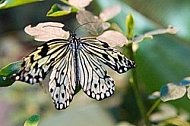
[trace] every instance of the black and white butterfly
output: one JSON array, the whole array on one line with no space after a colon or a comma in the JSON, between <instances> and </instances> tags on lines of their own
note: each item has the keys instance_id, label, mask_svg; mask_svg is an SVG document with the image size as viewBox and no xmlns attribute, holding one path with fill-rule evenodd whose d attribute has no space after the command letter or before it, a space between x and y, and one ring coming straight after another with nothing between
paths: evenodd
<instances>
[{"instance_id":1,"label":"black and white butterfly","mask_svg":"<svg viewBox=\"0 0 190 126\"><path fill-rule=\"evenodd\" d=\"M135 67L135 63L127 58L117 50L111 47L105 42L101 41L97 39L81 39L76 37L76 34L73 33L68 40L64 39L54 39L49 41L38 47L31 53L27 56L23 58L20 71L12 76L12 79L26 82L32 84L42 81L50 71L52 71L50 76L49 87L49 91L54 102L56 109L63 109L67 108L72 100L77 86L80 85L83 91L90 97L97 100L101 100L111 96L115 92L115 87L114 80L109 76L102 63L108 66L119 73L124 73L130 69Z\"/></svg>"}]
</instances>

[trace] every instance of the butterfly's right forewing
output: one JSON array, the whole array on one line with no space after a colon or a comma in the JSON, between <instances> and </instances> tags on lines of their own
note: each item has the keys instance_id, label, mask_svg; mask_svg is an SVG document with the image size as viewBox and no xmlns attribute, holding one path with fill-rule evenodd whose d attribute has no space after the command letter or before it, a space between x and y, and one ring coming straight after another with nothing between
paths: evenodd
<instances>
[{"instance_id":1,"label":"butterfly's right forewing","mask_svg":"<svg viewBox=\"0 0 190 126\"><path fill-rule=\"evenodd\" d=\"M83 39L82 41L81 39L82 45L84 49L87 53L91 54L101 61L103 63L119 73L123 73L127 71L132 68L135 68L135 62L129 59L124 55L116 49L111 47L106 43L96 39Z\"/></svg>"}]
</instances>

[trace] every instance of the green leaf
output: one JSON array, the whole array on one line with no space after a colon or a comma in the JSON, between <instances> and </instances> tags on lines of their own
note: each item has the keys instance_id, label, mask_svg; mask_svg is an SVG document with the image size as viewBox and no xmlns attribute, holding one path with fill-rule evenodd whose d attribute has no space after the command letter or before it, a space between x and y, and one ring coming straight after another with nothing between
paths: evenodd
<instances>
[{"instance_id":1,"label":"green leaf","mask_svg":"<svg viewBox=\"0 0 190 126\"><path fill-rule=\"evenodd\" d=\"M11 75L19 71L21 63L19 60L18 62L16 62L9 64L1 69L0 72L0 87L9 86L13 84L15 82L9 77L13 76Z\"/></svg>"},{"instance_id":2,"label":"green leaf","mask_svg":"<svg viewBox=\"0 0 190 126\"><path fill-rule=\"evenodd\" d=\"M29 118L28 118L24 124L24 126L38 126L38 124L40 120L40 115L36 114L37 115L33 115Z\"/></svg>"},{"instance_id":3,"label":"green leaf","mask_svg":"<svg viewBox=\"0 0 190 126\"><path fill-rule=\"evenodd\" d=\"M126 26L128 33L127 34L127 38L131 39L133 36L134 22L133 16L134 15L130 14L126 17Z\"/></svg>"},{"instance_id":4,"label":"green leaf","mask_svg":"<svg viewBox=\"0 0 190 126\"><path fill-rule=\"evenodd\" d=\"M59 4L54 4L48 12L47 11L47 16L54 17L56 17L70 14L71 13L77 12L78 10L76 7L72 6L63 6Z\"/></svg>"},{"instance_id":5,"label":"green leaf","mask_svg":"<svg viewBox=\"0 0 190 126\"><path fill-rule=\"evenodd\" d=\"M0 3L0 9L5 9L13 7L18 6L25 4L27 4L35 2L44 1L42 0L1 0Z\"/></svg>"},{"instance_id":6,"label":"green leaf","mask_svg":"<svg viewBox=\"0 0 190 126\"><path fill-rule=\"evenodd\" d=\"M160 105L158 109L158 111L157 111L152 114L151 113L150 120L153 122L160 122L169 118L175 117L179 114L178 113L175 107L169 104L165 104L164 103L160 104Z\"/></svg>"},{"instance_id":7,"label":"green leaf","mask_svg":"<svg viewBox=\"0 0 190 126\"><path fill-rule=\"evenodd\" d=\"M190 84L190 77L187 77L183 79L180 83L181 85L185 86L189 86Z\"/></svg>"}]
</instances>

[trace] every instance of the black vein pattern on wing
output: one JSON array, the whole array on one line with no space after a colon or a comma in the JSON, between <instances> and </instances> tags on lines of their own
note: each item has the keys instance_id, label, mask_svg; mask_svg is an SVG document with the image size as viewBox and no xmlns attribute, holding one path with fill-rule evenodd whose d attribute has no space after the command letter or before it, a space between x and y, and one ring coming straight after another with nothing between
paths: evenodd
<instances>
[{"instance_id":1,"label":"black vein pattern on wing","mask_svg":"<svg viewBox=\"0 0 190 126\"><path fill-rule=\"evenodd\" d=\"M96 56L100 61L108 66L119 73L123 73L129 70L130 69L135 67L135 63L134 62L130 60L118 51L116 49L112 48L106 43L99 40L85 39L81 39L81 42L83 47L86 52L92 54Z\"/></svg>"}]
</instances>

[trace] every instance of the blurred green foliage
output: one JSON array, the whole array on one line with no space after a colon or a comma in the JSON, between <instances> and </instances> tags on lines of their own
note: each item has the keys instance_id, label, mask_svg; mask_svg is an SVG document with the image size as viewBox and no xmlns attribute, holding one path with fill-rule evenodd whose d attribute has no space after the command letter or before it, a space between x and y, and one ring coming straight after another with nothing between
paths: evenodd
<instances>
[{"instance_id":1,"label":"blurred green foliage","mask_svg":"<svg viewBox=\"0 0 190 126\"><path fill-rule=\"evenodd\" d=\"M128 14L132 14L135 22L134 27L133 34L138 35L143 34L148 31L160 28L166 27L170 25L177 27L180 31L175 35L161 35L157 36L152 40L146 40L140 43L134 59L137 65L136 69L138 77L138 83L141 90L143 100L147 110L154 104L155 100L148 100L146 97L155 91L159 91L162 86L170 82L179 82L184 78L190 75L190 68L189 66L190 60L189 56L190 52L190 21L189 8L190 0L185 0L181 1L175 0L143 0L139 1L135 0L94 0L87 9L96 14L97 14L105 7L113 5L120 5L122 9L121 13L111 20L113 22L120 26L124 32L127 32L125 19ZM78 25L75 21L75 16L72 14L67 16L51 18L46 16L46 14L51 7L56 2L52 1L43 1L45 2L35 3L5 10L0 10L0 35L4 36L13 31L17 32L22 30L26 25L46 21L53 21L62 22L71 29L73 29ZM116 122L127 121L136 125L141 125L141 119L135 98L133 94L134 93L130 86L126 84L123 89L117 87L122 81L116 82L116 93L112 100L105 101L101 102L111 114L113 118L104 120L104 125L110 125L109 121L113 121L112 123ZM74 115L72 109L65 110L66 114L64 114L64 111L58 112L51 109L47 118L43 113L44 123L50 120L54 122L62 116L61 120L70 120L72 121L77 120L76 124L78 123L77 116L72 118L69 114ZM166 102L174 105L178 109L182 109L188 112L190 112L189 106L190 102L188 98L185 97L179 100ZM99 107L92 107L90 104L86 103L78 106L88 107L96 111L100 109ZM107 105L107 103L116 101L119 99L120 103ZM84 112L89 112L94 113L89 110L84 109ZM84 120L92 115L85 115ZM33 97L40 97L42 96L33 95L29 95ZM25 104L18 100L17 104ZM93 102L93 104L99 106L101 104ZM17 85L14 85L12 90L14 90ZM0 57L3 56L0 49ZM96 121L100 118L96 115ZM29 90L28 87L22 90ZM103 118L102 113L99 117ZM6 98L7 96L2 96L2 98ZM2 42L0 38L0 46ZM25 96L29 99L31 97ZM78 102L82 102L79 99ZM81 104L76 102L75 104ZM43 106L41 109L44 110ZM19 108L20 111L22 108ZM79 33L79 35L83 33Z\"/></svg>"}]
</instances>

